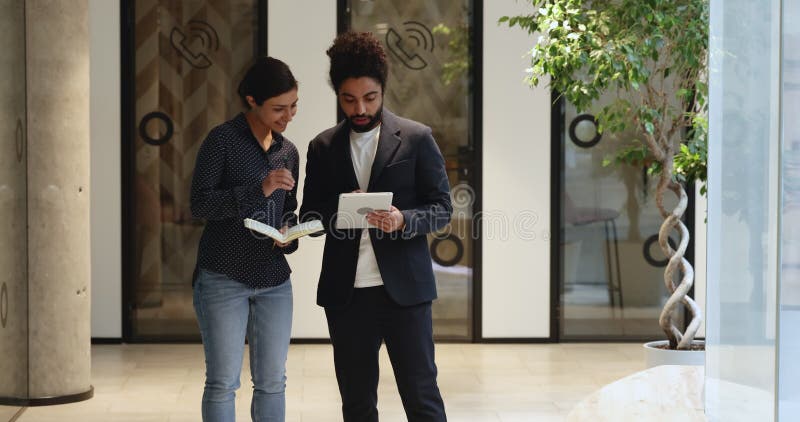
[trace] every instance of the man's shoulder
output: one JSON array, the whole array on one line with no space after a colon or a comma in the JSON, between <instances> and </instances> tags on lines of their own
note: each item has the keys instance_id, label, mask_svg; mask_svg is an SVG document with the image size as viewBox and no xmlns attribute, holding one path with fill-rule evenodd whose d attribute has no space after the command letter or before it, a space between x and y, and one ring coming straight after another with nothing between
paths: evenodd
<instances>
[{"instance_id":1,"label":"man's shoulder","mask_svg":"<svg viewBox=\"0 0 800 422\"><path fill-rule=\"evenodd\" d=\"M428 135L432 132L430 127L420 122L391 113L388 113L387 118L403 133L410 136L421 135Z\"/></svg>"},{"instance_id":2,"label":"man's shoulder","mask_svg":"<svg viewBox=\"0 0 800 422\"><path fill-rule=\"evenodd\" d=\"M332 142L336 135L339 131L343 130L344 122L340 122L340 123L319 133L311 142L313 144L324 147L329 146Z\"/></svg>"}]
</instances>

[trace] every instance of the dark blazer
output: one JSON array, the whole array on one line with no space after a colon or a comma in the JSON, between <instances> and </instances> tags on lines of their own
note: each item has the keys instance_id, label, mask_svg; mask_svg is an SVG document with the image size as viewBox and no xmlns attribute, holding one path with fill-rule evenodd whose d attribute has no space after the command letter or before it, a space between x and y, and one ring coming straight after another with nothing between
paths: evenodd
<instances>
[{"instance_id":1,"label":"dark blazer","mask_svg":"<svg viewBox=\"0 0 800 422\"><path fill-rule=\"evenodd\" d=\"M378 146L370 177L368 192L393 191L393 205L403 212L406 226L403 230L391 233L370 229L370 237L382 278L387 292L396 303L406 306L427 302L437 297L431 257L426 235L447 225L452 213L449 186L443 157L432 136L430 128L419 123L399 117L384 108ZM321 306L337 308L347 306L352 295L362 229L336 230L334 226L339 194L359 189L351 158L348 120L344 120L336 126L321 133L309 143L304 189L300 217L303 221L320 218L327 230L316 302Z\"/></svg>"}]
</instances>

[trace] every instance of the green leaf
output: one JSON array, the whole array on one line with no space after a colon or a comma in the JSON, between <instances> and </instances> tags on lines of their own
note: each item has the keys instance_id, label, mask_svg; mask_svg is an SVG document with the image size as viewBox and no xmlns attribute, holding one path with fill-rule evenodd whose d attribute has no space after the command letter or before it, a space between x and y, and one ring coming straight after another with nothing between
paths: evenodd
<instances>
[{"instance_id":1,"label":"green leaf","mask_svg":"<svg viewBox=\"0 0 800 422\"><path fill-rule=\"evenodd\" d=\"M570 102L581 112L603 109L597 116L600 130L630 137L632 129L652 135L669 133L669 128L681 128L690 123L686 130L677 130L674 139L667 140L674 145L683 144L675 152L673 168L677 180L699 180L704 176L706 159L708 95L707 76L709 0L532 0L530 13L512 17L501 17L498 22L523 28L531 34L531 54L525 81L533 85L549 80L549 86ZM649 173L656 174L664 168L643 146L641 139L633 141L639 148L617 147L613 163L646 166Z\"/></svg>"}]
</instances>

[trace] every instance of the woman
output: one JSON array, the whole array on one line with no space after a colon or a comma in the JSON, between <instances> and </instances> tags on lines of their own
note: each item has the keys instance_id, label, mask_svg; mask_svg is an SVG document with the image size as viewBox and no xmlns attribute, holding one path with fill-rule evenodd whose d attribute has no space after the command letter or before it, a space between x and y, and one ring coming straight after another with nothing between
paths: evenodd
<instances>
[{"instance_id":1,"label":"woman","mask_svg":"<svg viewBox=\"0 0 800 422\"><path fill-rule=\"evenodd\" d=\"M242 223L247 217L284 230L296 223L298 163L299 159L296 147L282 135L297 110L297 82L286 64L272 57L261 57L247 72L239 86L238 93L248 110L211 130L201 147L196 161L191 193L192 216L208 220L200 241L194 283L194 305L203 342L206 364L206 380L202 403L203 422L235 421L235 392L238 388L246 336L249 344L251 374L254 385L251 415L253 421L283 421L285 416L285 367L290 337L292 310L292 289L289 277L291 271L284 256L297 250L297 241L284 244L253 235Z\"/></svg>"}]
</instances>

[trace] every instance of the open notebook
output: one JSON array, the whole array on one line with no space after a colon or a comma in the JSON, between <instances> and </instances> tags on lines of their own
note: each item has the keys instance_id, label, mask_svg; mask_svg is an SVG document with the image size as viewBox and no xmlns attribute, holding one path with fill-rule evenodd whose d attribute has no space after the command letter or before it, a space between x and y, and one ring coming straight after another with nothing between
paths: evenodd
<instances>
[{"instance_id":1,"label":"open notebook","mask_svg":"<svg viewBox=\"0 0 800 422\"><path fill-rule=\"evenodd\" d=\"M324 229L321 220L315 220L296 225L287 230L285 234L281 233L278 229L250 218L244 220L244 225L249 229L267 236L282 243L287 243L301 237L321 231Z\"/></svg>"}]
</instances>

